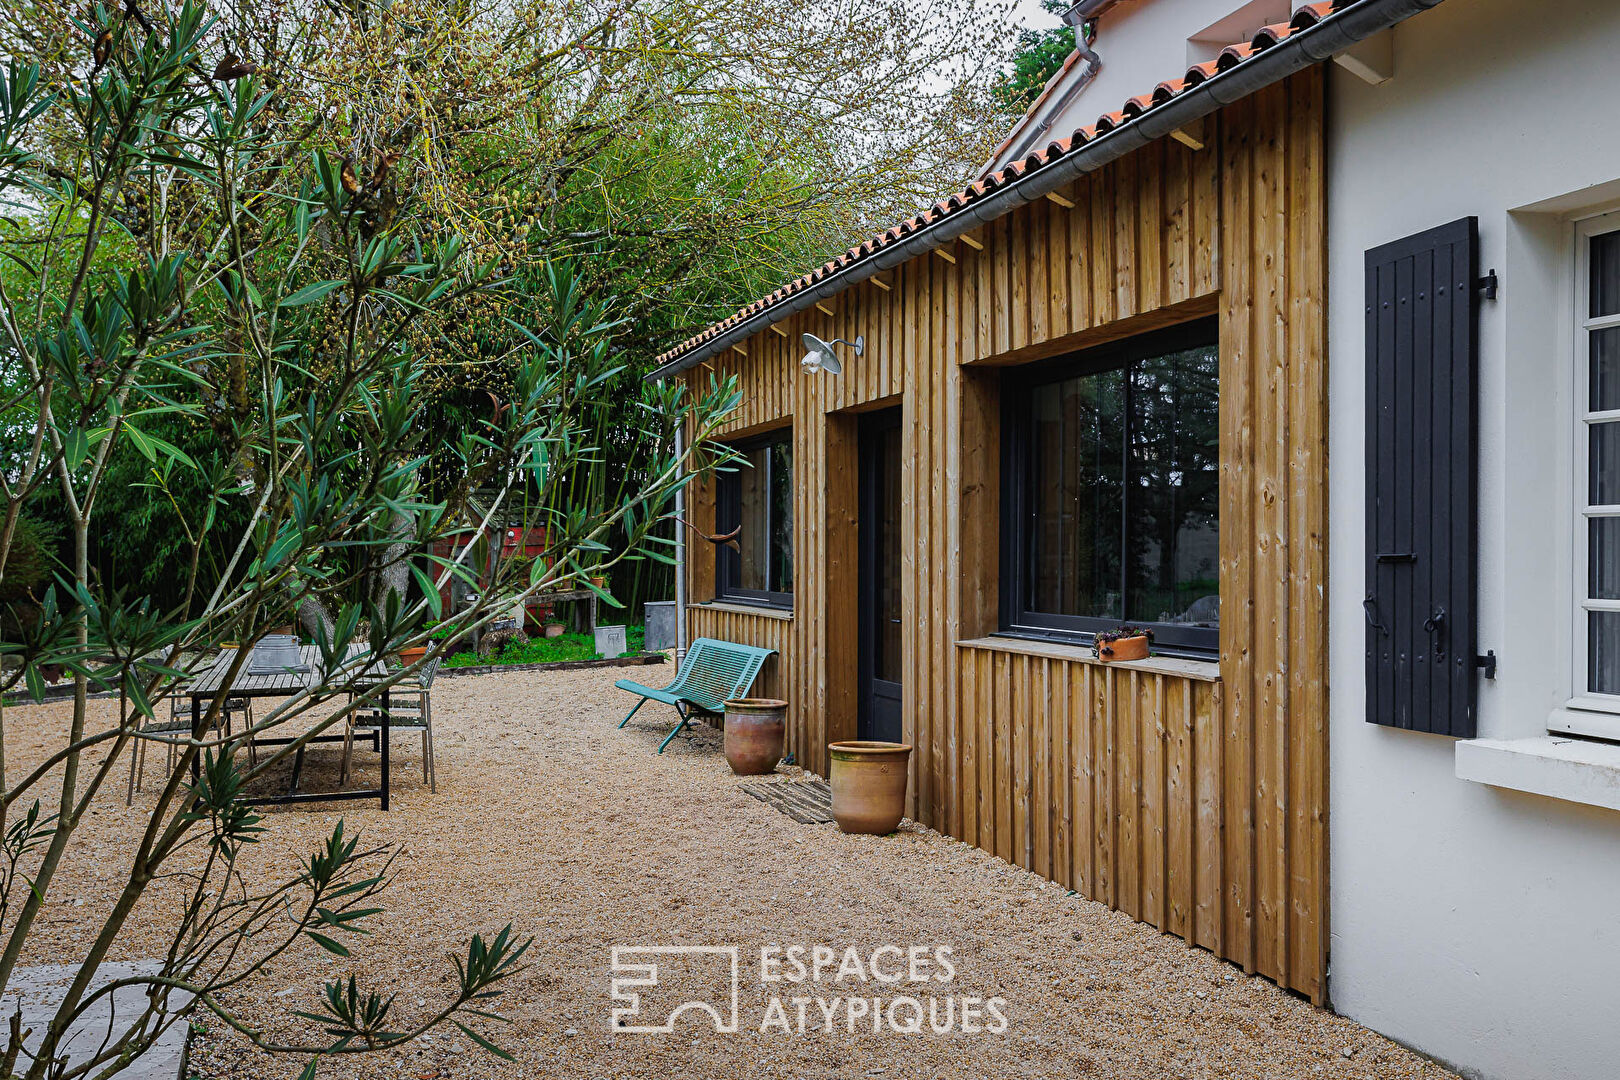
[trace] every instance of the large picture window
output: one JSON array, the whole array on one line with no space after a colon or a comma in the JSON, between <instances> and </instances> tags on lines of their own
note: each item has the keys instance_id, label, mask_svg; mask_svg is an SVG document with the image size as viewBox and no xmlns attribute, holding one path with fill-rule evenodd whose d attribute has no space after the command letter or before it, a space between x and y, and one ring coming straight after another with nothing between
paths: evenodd
<instances>
[{"instance_id":1,"label":"large picture window","mask_svg":"<svg viewBox=\"0 0 1620 1080\"><path fill-rule=\"evenodd\" d=\"M1087 350L1013 374L1005 391L1002 621L1004 631L1089 641L1095 632L1127 624L1153 627L1155 650L1178 655L1212 655L1218 647L1219 604L1218 459L1218 359L1216 322L1211 319Z\"/></svg>"},{"instance_id":2,"label":"large picture window","mask_svg":"<svg viewBox=\"0 0 1620 1080\"><path fill-rule=\"evenodd\" d=\"M791 605L793 586L793 498L791 430L785 430L735 445L744 460L735 464L734 471L721 474L717 485L716 530L720 535L739 530L734 545L729 543L716 546L716 582L718 598L785 607Z\"/></svg>"}]
</instances>

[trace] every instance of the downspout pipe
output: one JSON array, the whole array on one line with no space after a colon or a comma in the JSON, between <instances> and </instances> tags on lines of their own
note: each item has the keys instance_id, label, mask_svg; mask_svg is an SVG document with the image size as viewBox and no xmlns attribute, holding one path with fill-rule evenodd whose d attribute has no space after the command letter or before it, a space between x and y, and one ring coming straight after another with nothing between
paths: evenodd
<instances>
[{"instance_id":1,"label":"downspout pipe","mask_svg":"<svg viewBox=\"0 0 1620 1080\"><path fill-rule=\"evenodd\" d=\"M1045 118L1029 129L1021 133L1005 152L1005 160L1017 160L1044 141L1057 118L1073 100L1095 80L1102 66L1102 59L1088 42L1086 28L1091 16L1083 9L1097 6L1098 0L1083 0L1065 11L1062 18L1073 30L1076 54L1087 64L1086 70L1079 76L1059 95L1045 103Z\"/></svg>"},{"instance_id":2,"label":"downspout pipe","mask_svg":"<svg viewBox=\"0 0 1620 1080\"><path fill-rule=\"evenodd\" d=\"M896 265L923 254L1107 164L1290 75L1324 61L1371 36L1438 5L1443 0L1361 0L1171 99L1097 138L1055 162L1038 169L868 257L847 266L779 304L772 305L646 376L647 381L659 380L691 368L788 317Z\"/></svg>"},{"instance_id":3,"label":"downspout pipe","mask_svg":"<svg viewBox=\"0 0 1620 1080\"><path fill-rule=\"evenodd\" d=\"M687 608L686 597L687 550L684 526L680 523L686 519L685 484L677 488L675 495L675 585L676 629L675 663L678 670L685 657L687 644L686 629ZM683 460L685 447L684 421L677 425L674 438L676 460Z\"/></svg>"}]
</instances>

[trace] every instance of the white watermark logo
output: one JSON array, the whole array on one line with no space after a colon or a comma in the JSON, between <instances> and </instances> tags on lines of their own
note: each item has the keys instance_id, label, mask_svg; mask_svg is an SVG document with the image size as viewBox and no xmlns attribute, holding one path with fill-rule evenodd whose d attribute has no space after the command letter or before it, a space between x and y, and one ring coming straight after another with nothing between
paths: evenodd
<instances>
[{"instance_id":1,"label":"white watermark logo","mask_svg":"<svg viewBox=\"0 0 1620 1080\"><path fill-rule=\"evenodd\" d=\"M1005 998L948 993L957 973L950 946L881 946L868 952L852 947L772 944L759 948L757 977L765 999L756 1027L760 1033L807 1034L815 1033L1000 1034L1008 1030ZM689 1011L710 1016L717 1033L738 1033L742 1024L740 1010L741 950L735 946L647 946L613 946L611 987L613 1030L626 1033L665 1034L673 1032L680 1017Z\"/></svg>"},{"instance_id":2,"label":"white watermark logo","mask_svg":"<svg viewBox=\"0 0 1620 1080\"><path fill-rule=\"evenodd\" d=\"M613 975L610 987L612 999L625 1004L612 1010L612 1027L621 1032L648 1034L673 1033L678 1017L688 1011L707 1013L713 1020L717 1033L737 1033L739 1029L740 951L737 946L706 946L648 945L644 946L616 946L612 948L611 963ZM641 991L661 986L661 964L667 968L672 962L690 970L693 965L709 969L709 975L724 969L729 979L729 1000L724 1003L706 999L685 999L666 1011L662 1024L630 1023L634 1019L647 1020L649 1016L639 1014L643 1004Z\"/></svg>"}]
</instances>

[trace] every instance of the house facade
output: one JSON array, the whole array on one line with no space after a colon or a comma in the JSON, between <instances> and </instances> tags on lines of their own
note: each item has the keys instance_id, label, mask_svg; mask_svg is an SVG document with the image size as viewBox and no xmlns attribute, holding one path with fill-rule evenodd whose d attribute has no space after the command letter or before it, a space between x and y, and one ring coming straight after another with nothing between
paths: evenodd
<instances>
[{"instance_id":1,"label":"house facade","mask_svg":"<svg viewBox=\"0 0 1620 1080\"><path fill-rule=\"evenodd\" d=\"M1606 91L1620 48L1620 4L1554 0L1529 7L1496 0L1447 1L1393 29L1390 81L1373 86L1340 66L1329 67L1327 128L1330 522L1331 1001L1335 1009L1471 1073L1494 1079L1620 1076L1620 806L1620 751L1615 709L1606 539L1613 519L1600 501L1616 475L1605 456L1612 280L1620 201L1620 137L1589 126ZM1368 251L1467 216L1477 218L1479 272L1497 275L1496 297L1477 295L1477 532L1477 653L1497 655L1495 678L1477 680L1477 721L1471 739L1369 723L1368 596L1368 502L1367 267Z\"/></svg>"},{"instance_id":2,"label":"house facade","mask_svg":"<svg viewBox=\"0 0 1620 1080\"><path fill-rule=\"evenodd\" d=\"M829 741L878 737L912 743L911 815L1343 1012L1475 1076L1613 1076L1620 854L1620 691L1620 578L1608 555L1609 421L1620 421L1620 359L1620 217L1620 145L1588 120L1620 36L1615 5L1556 0L1529 13L1502 0L1344 0L1300 5L1224 0L1085 0L1073 12L1079 48L972 186L762 299L667 354L656 378L738 377L744 400L724 436L750 463L691 489L685 516L736 545L687 541L682 577L686 632L776 649L757 689L790 702L789 748L806 768L825 774ZM1093 635L1125 624L1154 630L1154 657L1102 664ZM833 343L843 370L803 371L806 334Z\"/></svg>"}]
</instances>

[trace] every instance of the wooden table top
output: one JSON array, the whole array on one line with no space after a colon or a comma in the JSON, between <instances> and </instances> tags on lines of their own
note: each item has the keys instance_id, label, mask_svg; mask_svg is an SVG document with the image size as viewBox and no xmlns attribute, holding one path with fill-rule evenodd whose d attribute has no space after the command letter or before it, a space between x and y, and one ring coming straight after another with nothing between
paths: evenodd
<instances>
[{"instance_id":1,"label":"wooden table top","mask_svg":"<svg viewBox=\"0 0 1620 1080\"><path fill-rule=\"evenodd\" d=\"M308 668L305 672L285 671L266 674L250 674L247 668L252 664L251 657L244 665L235 682L223 691L232 696L286 696L310 689L317 689L333 681L323 669L320 652L315 645L304 645L299 648L300 664ZM185 693L194 698L218 696L235 656L235 649L223 649L211 667L186 686ZM370 654L365 645L356 644L349 647L347 655L351 658ZM368 675L383 675L387 669L379 662L374 662L363 672ZM352 672L353 668L347 664L338 673Z\"/></svg>"}]
</instances>

